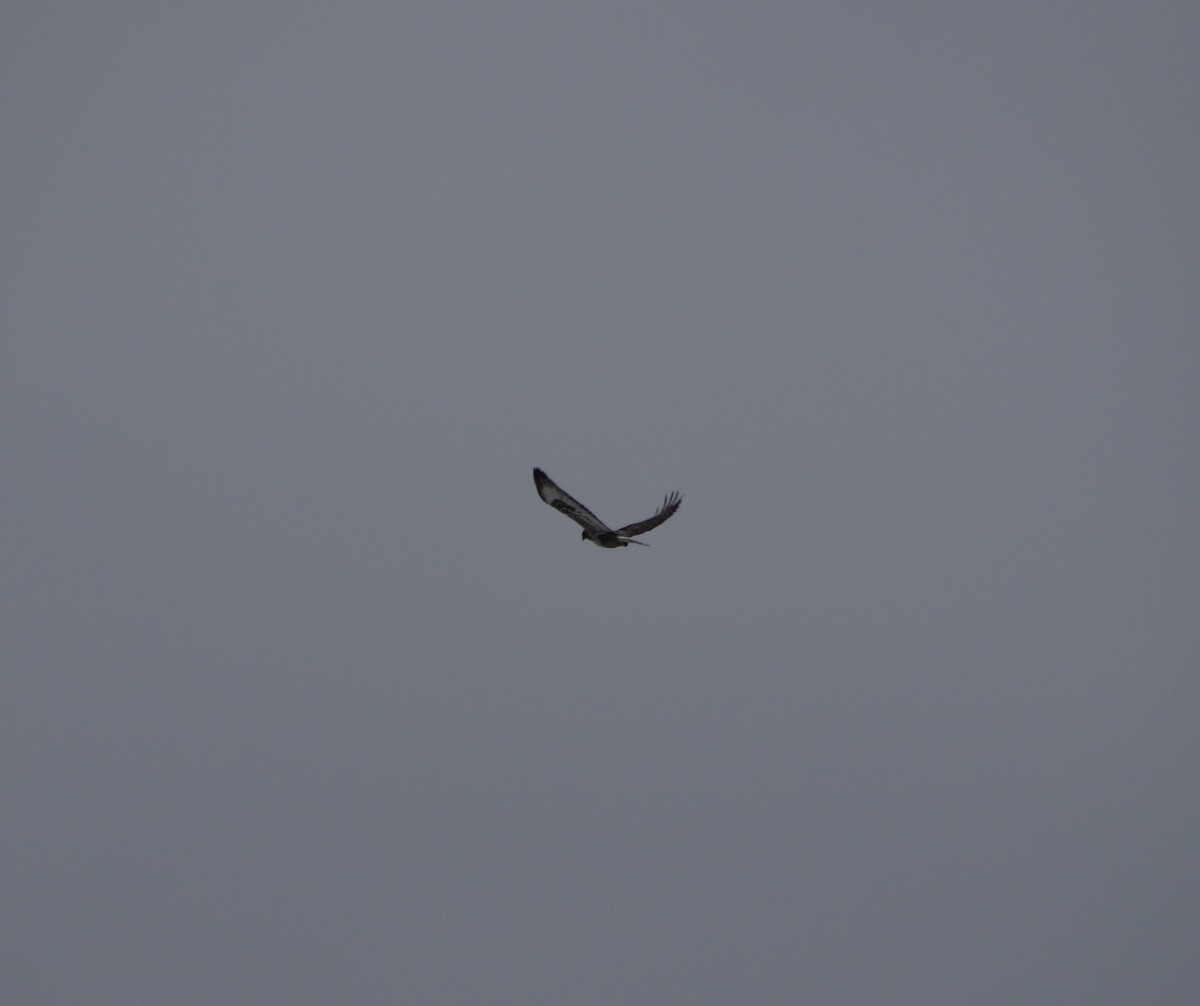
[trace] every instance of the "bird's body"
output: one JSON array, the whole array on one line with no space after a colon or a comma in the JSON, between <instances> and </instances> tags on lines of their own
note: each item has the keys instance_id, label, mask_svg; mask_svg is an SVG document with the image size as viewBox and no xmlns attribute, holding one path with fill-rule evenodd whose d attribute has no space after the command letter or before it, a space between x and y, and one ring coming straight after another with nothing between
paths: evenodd
<instances>
[{"instance_id":1,"label":"bird's body","mask_svg":"<svg viewBox=\"0 0 1200 1006\"><path fill-rule=\"evenodd\" d=\"M628 540L623 540L615 534L603 532L590 532L586 530L582 533L582 539L592 541L595 545L605 548L611 548L626 547L631 543L632 539ZM646 544L641 542L634 542L638 544Z\"/></svg>"},{"instance_id":2,"label":"bird's body","mask_svg":"<svg viewBox=\"0 0 1200 1006\"><path fill-rule=\"evenodd\" d=\"M538 493L543 501L572 519L583 527L582 538L602 548L621 548L633 543L643 545L647 543L634 540L634 536L642 534L656 527L673 515L680 506L682 496L673 492L666 497L663 504L652 518L612 530L589 510L563 490L541 469L535 467L533 474Z\"/></svg>"}]
</instances>

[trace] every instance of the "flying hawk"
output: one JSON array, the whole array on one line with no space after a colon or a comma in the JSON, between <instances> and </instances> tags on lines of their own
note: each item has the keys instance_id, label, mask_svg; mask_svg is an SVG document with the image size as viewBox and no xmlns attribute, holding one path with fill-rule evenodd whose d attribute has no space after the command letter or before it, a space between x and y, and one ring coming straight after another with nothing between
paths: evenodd
<instances>
[{"instance_id":1,"label":"flying hawk","mask_svg":"<svg viewBox=\"0 0 1200 1006\"><path fill-rule=\"evenodd\" d=\"M613 530L608 527L589 510L554 483L544 471L536 467L532 472L538 493L543 501L572 519L583 527L582 539L592 541L595 545L605 548L627 547L631 542L642 545L647 543L635 541L633 536L643 534L656 527L672 516L680 506L681 496L676 492L670 493L656 513L651 518Z\"/></svg>"}]
</instances>

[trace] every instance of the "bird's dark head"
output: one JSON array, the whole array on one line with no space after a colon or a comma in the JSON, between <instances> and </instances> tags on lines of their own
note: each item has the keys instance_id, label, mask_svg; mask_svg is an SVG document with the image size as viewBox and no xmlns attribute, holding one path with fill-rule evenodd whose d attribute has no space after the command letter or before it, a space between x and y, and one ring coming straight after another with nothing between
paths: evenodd
<instances>
[{"instance_id":1,"label":"bird's dark head","mask_svg":"<svg viewBox=\"0 0 1200 1006\"><path fill-rule=\"evenodd\" d=\"M581 533L581 540L585 541L589 540L589 533L587 529L584 529Z\"/></svg>"}]
</instances>

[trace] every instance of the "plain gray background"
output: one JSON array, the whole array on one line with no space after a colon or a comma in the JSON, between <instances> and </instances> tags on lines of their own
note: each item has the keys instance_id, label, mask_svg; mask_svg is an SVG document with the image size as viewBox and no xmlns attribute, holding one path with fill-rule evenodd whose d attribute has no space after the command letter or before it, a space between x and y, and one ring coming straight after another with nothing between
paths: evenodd
<instances>
[{"instance_id":1,"label":"plain gray background","mask_svg":"<svg viewBox=\"0 0 1200 1006\"><path fill-rule=\"evenodd\" d=\"M3 19L3 402L3 1001L15 1004L1006 1004L1191 1004L1200 981L1197 655L1200 390L1200 9L1193 3L58 3L10 2ZM647 517L669 489L684 492L682 511L638 548L601 552L534 495L534 464L615 524Z\"/></svg>"}]
</instances>

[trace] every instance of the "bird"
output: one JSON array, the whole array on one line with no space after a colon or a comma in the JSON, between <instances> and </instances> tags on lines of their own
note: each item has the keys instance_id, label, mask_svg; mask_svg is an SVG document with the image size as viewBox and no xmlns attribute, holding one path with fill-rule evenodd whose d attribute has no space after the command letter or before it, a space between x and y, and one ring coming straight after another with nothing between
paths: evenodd
<instances>
[{"instance_id":1,"label":"bird","mask_svg":"<svg viewBox=\"0 0 1200 1006\"><path fill-rule=\"evenodd\" d=\"M588 509L563 490L541 468L533 468L533 475L538 494L544 502L572 519L583 527L581 538L603 548L623 548L632 543L643 545L648 543L636 541L634 536L643 534L663 523L679 509L682 498L678 492L672 492L666 496L662 505L652 517L614 530L607 526Z\"/></svg>"}]
</instances>

